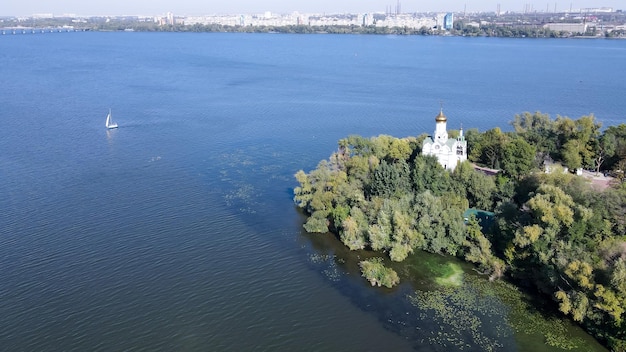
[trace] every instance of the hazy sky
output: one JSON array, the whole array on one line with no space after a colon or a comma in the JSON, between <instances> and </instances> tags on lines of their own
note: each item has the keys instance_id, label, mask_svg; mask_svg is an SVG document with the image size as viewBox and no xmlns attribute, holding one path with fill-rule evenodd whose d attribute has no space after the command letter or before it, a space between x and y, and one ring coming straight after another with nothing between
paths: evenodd
<instances>
[{"instance_id":1,"label":"hazy sky","mask_svg":"<svg viewBox=\"0 0 626 352\"><path fill-rule=\"evenodd\" d=\"M159 15L170 11L177 15L193 15L271 12L280 13L289 13L295 11L306 13L314 12L339 13L383 12L388 8L395 9L396 0L221 0L146 0L142 1L124 0L1 0L0 5L0 16L26 16L39 13L90 15ZM622 0L593 0L547 1L525 0L476 0L472 1L436 0L405 0L400 2L402 12L451 11L463 11L465 7L468 12L481 11L496 11L497 3L501 3L501 11L523 11L528 3L537 11L554 10L556 4L557 11L593 7L612 7L616 9L626 9L626 2Z\"/></svg>"}]
</instances>

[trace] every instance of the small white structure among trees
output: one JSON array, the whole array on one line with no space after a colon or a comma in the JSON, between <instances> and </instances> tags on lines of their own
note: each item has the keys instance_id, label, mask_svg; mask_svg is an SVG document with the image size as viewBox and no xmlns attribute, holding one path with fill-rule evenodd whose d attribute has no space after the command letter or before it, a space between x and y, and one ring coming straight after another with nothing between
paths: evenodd
<instances>
[{"instance_id":1,"label":"small white structure among trees","mask_svg":"<svg viewBox=\"0 0 626 352\"><path fill-rule=\"evenodd\" d=\"M436 124L436 128L433 136L425 139L422 146L422 154L435 156L441 165L448 170L454 170L458 163L467 160L467 142L464 137L462 127L459 133L459 136L455 139L448 138L447 126L447 118L441 109L439 114L435 118Z\"/></svg>"}]
</instances>

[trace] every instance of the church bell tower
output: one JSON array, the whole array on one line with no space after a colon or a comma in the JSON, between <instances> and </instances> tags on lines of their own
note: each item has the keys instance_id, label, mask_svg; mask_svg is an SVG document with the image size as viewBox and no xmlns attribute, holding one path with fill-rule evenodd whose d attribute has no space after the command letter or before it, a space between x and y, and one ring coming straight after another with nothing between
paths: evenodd
<instances>
[{"instance_id":1,"label":"church bell tower","mask_svg":"<svg viewBox=\"0 0 626 352\"><path fill-rule=\"evenodd\" d=\"M443 114L443 110L441 107L440 113L435 117L436 124L436 128L434 134L434 143L444 144L448 141L447 124L447 117Z\"/></svg>"}]
</instances>

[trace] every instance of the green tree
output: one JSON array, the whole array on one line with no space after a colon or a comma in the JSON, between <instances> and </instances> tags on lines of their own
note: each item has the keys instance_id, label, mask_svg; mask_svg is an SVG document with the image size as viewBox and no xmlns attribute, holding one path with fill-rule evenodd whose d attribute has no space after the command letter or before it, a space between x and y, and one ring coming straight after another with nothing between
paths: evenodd
<instances>
[{"instance_id":1,"label":"green tree","mask_svg":"<svg viewBox=\"0 0 626 352\"><path fill-rule=\"evenodd\" d=\"M487 210L492 210L494 201L493 196L496 190L496 187L494 178L483 173L475 170L469 162L463 162L458 165L452 173L451 178L454 182L454 192L467 199L469 207Z\"/></svg>"},{"instance_id":2,"label":"green tree","mask_svg":"<svg viewBox=\"0 0 626 352\"><path fill-rule=\"evenodd\" d=\"M411 213L411 209L409 205L408 198L405 198L405 201L397 203L392 213L392 225L393 229L392 234L391 249L389 253L390 257L393 261L402 261L416 248L420 247L423 241L423 235L416 230L415 225L415 217Z\"/></svg>"},{"instance_id":3,"label":"green tree","mask_svg":"<svg viewBox=\"0 0 626 352\"><path fill-rule=\"evenodd\" d=\"M523 139L519 137L517 137L505 144L502 153L502 169L514 178L519 178L529 173L529 172L534 166L535 156L536 152L535 148Z\"/></svg>"},{"instance_id":4,"label":"green tree","mask_svg":"<svg viewBox=\"0 0 626 352\"><path fill-rule=\"evenodd\" d=\"M453 255L457 255L463 243L465 237L462 214L465 209L460 209L456 206L459 202L453 199L453 196L441 197L436 197L429 190L417 195L415 201L415 210L417 222L415 227L418 233L423 235L422 249L435 253L445 253Z\"/></svg>"},{"instance_id":5,"label":"green tree","mask_svg":"<svg viewBox=\"0 0 626 352\"><path fill-rule=\"evenodd\" d=\"M405 194L410 193L411 189L410 178L410 169L407 163L403 160L391 164L384 160L383 160L373 172L369 186L368 194L372 196L391 197L395 196L400 197Z\"/></svg>"},{"instance_id":6,"label":"green tree","mask_svg":"<svg viewBox=\"0 0 626 352\"><path fill-rule=\"evenodd\" d=\"M350 250L363 249L367 243L367 237L368 221L364 213L358 207L353 207L350 211L350 215L344 219L341 227L340 236L342 241Z\"/></svg>"},{"instance_id":7,"label":"green tree","mask_svg":"<svg viewBox=\"0 0 626 352\"><path fill-rule=\"evenodd\" d=\"M306 231L310 233L325 233L329 232L329 226L328 228L329 223L327 218L328 214L327 211L320 210L318 211L314 211L307 220L303 226Z\"/></svg>"},{"instance_id":8,"label":"green tree","mask_svg":"<svg viewBox=\"0 0 626 352\"><path fill-rule=\"evenodd\" d=\"M375 222L368 227L368 237L369 237L372 249L376 251L389 250L392 244L391 237L393 230L391 221L391 217L393 210L392 200L384 199L383 204L376 215Z\"/></svg>"},{"instance_id":9,"label":"green tree","mask_svg":"<svg viewBox=\"0 0 626 352\"><path fill-rule=\"evenodd\" d=\"M411 177L414 193L418 194L428 190L436 195L440 195L450 190L452 186L451 183L450 175L438 162L436 157L419 155L415 159L413 163L413 169L411 173Z\"/></svg>"},{"instance_id":10,"label":"green tree","mask_svg":"<svg viewBox=\"0 0 626 352\"><path fill-rule=\"evenodd\" d=\"M477 128L472 128L464 132L464 135L467 142L468 150L468 160L474 162L478 162L481 154L482 146L481 147L482 135Z\"/></svg>"},{"instance_id":11,"label":"green tree","mask_svg":"<svg viewBox=\"0 0 626 352\"><path fill-rule=\"evenodd\" d=\"M622 322L622 317L626 308L626 302L623 296L620 297L615 291L602 285L598 284L596 287L594 294L597 300L593 306L606 314L612 321L615 326L620 326Z\"/></svg>"},{"instance_id":12,"label":"green tree","mask_svg":"<svg viewBox=\"0 0 626 352\"><path fill-rule=\"evenodd\" d=\"M626 297L626 256L615 260L612 269L611 277L610 281L611 285L622 297Z\"/></svg>"},{"instance_id":13,"label":"green tree","mask_svg":"<svg viewBox=\"0 0 626 352\"><path fill-rule=\"evenodd\" d=\"M502 154L502 150L507 138L500 128L496 127L485 132L481 136L476 142L478 142L471 148L470 155L470 159L478 162L488 167L498 169L501 167Z\"/></svg>"},{"instance_id":14,"label":"green tree","mask_svg":"<svg viewBox=\"0 0 626 352\"><path fill-rule=\"evenodd\" d=\"M390 156L391 148L392 150L392 144L398 139L388 135L380 135L370 139L371 145L372 150L374 155L380 159L385 159ZM401 142L396 142L396 147L400 149L404 148L400 145L406 144ZM403 152L399 150L397 153L400 154ZM392 159L394 157L389 157Z\"/></svg>"},{"instance_id":15,"label":"green tree","mask_svg":"<svg viewBox=\"0 0 626 352\"><path fill-rule=\"evenodd\" d=\"M389 157L396 161L404 161L408 159L412 152L412 150L409 139L394 139L391 143L389 151Z\"/></svg>"},{"instance_id":16,"label":"green tree","mask_svg":"<svg viewBox=\"0 0 626 352\"><path fill-rule=\"evenodd\" d=\"M590 306L590 302L586 295L582 292L574 290L567 292L560 290L555 293L555 296L559 302L559 310L565 314L571 315L574 320L578 322L582 322L585 317L588 313Z\"/></svg>"},{"instance_id":17,"label":"green tree","mask_svg":"<svg viewBox=\"0 0 626 352\"><path fill-rule=\"evenodd\" d=\"M621 124L617 126L609 126L604 133L614 135L616 140L615 146L615 150L612 157L607 158L605 165L606 169L615 170L615 169L624 170L623 165L626 165L626 124ZM622 163L622 166L619 166L620 162Z\"/></svg>"},{"instance_id":18,"label":"green tree","mask_svg":"<svg viewBox=\"0 0 626 352\"><path fill-rule=\"evenodd\" d=\"M576 121L577 132L576 137L584 146L581 150L584 165L589 167L593 166L594 162L593 157L594 157L593 146L600 134L601 123L597 122L594 115L591 114L587 116L583 116Z\"/></svg>"},{"instance_id":19,"label":"green tree","mask_svg":"<svg viewBox=\"0 0 626 352\"><path fill-rule=\"evenodd\" d=\"M590 167L594 166L594 145L600 133L601 124L597 123L593 115L587 116L583 116L577 120L572 120L568 118L558 117L555 123L555 128L557 132L561 153L563 160L567 166L573 169L579 168L583 166Z\"/></svg>"},{"instance_id":20,"label":"green tree","mask_svg":"<svg viewBox=\"0 0 626 352\"><path fill-rule=\"evenodd\" d=\"M536 112L532 114L528 112L525 112L519 115L515 115L514 120L512 124L516 133L530 144L535 147L541 158L545 158L549 155L555 155L557 151L554 128L554 124L549 115Z\"/></svg>"},{"instance_id":21,"label":"green tree","mask_svg":"<svg viewBox=\"0 0 626 352\"><path fill-rule=\"evenodd\" d=\"M598 140L596 144L594 161L595 165L596 173L599 173L601 167L607 158L612 157L615 153L617 145L617 140L614 134L608 133L604 133Z\"/></svg>"},{"instance_id":22,"label":"green tree","mask_svg":"<svg viewBox=\"0 0 626 352\"><path fill-rule=\"evenodd\" d=\"M569 169L574 170L582 167L583 161L581 154L582 146L580 141L575 139L567 141L563 147L561 153L564 163Z\"/></svg>"},{"instance_id":23,"label":"green tree","mask_svg":"<svg viewBox=\"0 0 626 352\"><path fill-rule=\"evenodd\" d=\"M352 183L358 182L360 184L364 184L368 182L370 171L370 166L371 164L369 158L364 156L359 155L355 155L348 158L344 164L348 177L349 182ZM378 165L378 162L374 163Z\"/></svg>"}]
</instances>

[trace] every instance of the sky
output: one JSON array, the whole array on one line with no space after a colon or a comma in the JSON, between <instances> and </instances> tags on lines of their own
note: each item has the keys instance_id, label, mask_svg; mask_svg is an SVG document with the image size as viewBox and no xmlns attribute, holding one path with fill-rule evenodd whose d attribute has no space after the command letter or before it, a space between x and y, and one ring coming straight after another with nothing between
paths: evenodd
<instances>
[{"instance_id":1,"label":"sky","mask_svg":"<svg viewBox=\"0 0 626 352\"><path fill-rule=\"evenodd\" d=\"M103 15L160 15L171 12L177 15L237 14L242 13L250 14L261 13L268 11L276 13L290 13L296 11L303 13L360 13L383 12L390 8L394 12L398 0L219 0L80 0L1 0L0 5L0 16L29 16L35 14L52 14L58 16L65 14L73 14L82 16ZM469 12L486 11L495 12L499 3L501 12L508 11L524 12L528 5L538 12L545 12L548 7L551 12L556 7L557 11L594 7L612 7L616 9L626 9L626 2L622 0L577 0L559 1L507 0L476 0L472 1L446 0L400 0L401 12L460 12L465 10Z\"/></svg>"}]
</instances>

